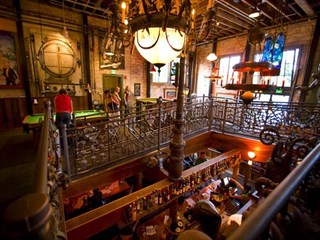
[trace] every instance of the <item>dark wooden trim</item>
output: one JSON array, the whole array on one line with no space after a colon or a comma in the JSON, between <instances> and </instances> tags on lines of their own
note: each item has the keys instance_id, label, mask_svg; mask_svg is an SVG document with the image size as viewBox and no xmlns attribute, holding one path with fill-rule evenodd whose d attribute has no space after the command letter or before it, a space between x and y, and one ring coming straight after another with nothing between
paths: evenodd
<instances>
[{"instance_id":1,"label":"dark wooden trim","mask_svg":"<svg viewBox=\"0 0 320 240\"><path fill-rule=\"evenodd\" d=\"M304 76L304 78L302 86L307 86L309 85L309 81L311 77L313 64L315 59L316 51L319 40L320 33L319 28L320 30L320 16L318 16L316 22L314 30L309 52L306 62L305 67L306 65L306 70ZM304 102L306 98L307 92L308 91L302 91L300 95L299 103L300 102Z\"/></svg>"},{"instance_id":2,"label":"dark wooden trim","mask_svg":"<svg viewBox=\"0 0 320 240\"><path fill-rule=\"evenodd\" d=\"M26 105L27 113L32 114L32 105L30 88L28 72L27 65L26 63L29 61L26 57L26 52L24 40L23 29L21 13L20 0L14 0L14 5L16 9L16 15L17 19L16 23L17 31L18 39L17 37L18 43L18 50L19 52L18 57L18 61L19 67L21 74L21 80L24 87L25 92L26 96Z\"/></svg>"},{"instance_id":3,"label":"dark wooden trim","mask_svg":"<svg viewBox=\"0 0 320 240\"><path fill-rule=\"evenodd\" d=\"M87 82L91 87L92 81L91 83L90 64L90 57L89 38L90 36L88 30L89 32L88 26L89 26L88 22L88 18L87 14L82 14L83 27L84 41L84 59L81 59L81 61L84 61L83 67L85 68L85 72L84 70L85 76L85 82ZM87 96L88 104L89 109L92 109L92 95L88 88ZM93 37L93 33L91 33L92 35Z\"/></svg>"},{"instance_id":4,"label":"dark wooden trim","mask_svg":"<svg viewBox=\"0 0 320 240\"><path fill-rule=\"evenodd\" d=\"M150 74L151 64L147 61L146 60L147 64L146 71L147 80L146 89L147 87L146 92L147 99L148 98L152 97L151 96L151 79Z\"/></svg>"}]
</instances>

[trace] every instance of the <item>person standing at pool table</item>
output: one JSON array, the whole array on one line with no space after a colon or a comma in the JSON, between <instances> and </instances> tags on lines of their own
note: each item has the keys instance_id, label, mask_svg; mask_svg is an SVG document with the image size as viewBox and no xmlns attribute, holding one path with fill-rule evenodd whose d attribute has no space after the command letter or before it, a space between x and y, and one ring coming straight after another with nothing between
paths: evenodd
<instances>
[{"instance_id":1,"label":"person standing at pool table","mask_svg":"<svg viewBox=\"0 0 320 240\"><path fill-rule=\"evenodd\" d=\"M66 90L62 88L59 91L59 95L57 95L54 99L54 106L56 114L56 118L55 122L61 134L61 130L62 124L66 124L67 128L70 127L71 119L71 115L73 111L73 105L72 98L68 95Z\"/></svg>"}]
</instances>

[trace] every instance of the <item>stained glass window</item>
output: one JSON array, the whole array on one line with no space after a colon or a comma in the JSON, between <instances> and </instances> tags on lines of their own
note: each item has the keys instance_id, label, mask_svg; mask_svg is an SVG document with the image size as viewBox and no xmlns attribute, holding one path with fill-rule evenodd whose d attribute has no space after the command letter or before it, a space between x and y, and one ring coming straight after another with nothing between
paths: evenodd
<instances>
[{"instance_id":1,"label":"stained glass window","mask_svg":"<svg viewBox=\"0 0 320 240\"><path fill-rule=\"evenodd\" d=\"M278 76L280 73L281 66L283 55L283 51L285 43L285 37L284 33L279 33L278 35L274 37L270 35L268 35L265 39L264 48L262 57L262 61L265 62L271 62L275 68L269 72L271 73L268 73L268 76Z\"/></svg>"}]
</instances>

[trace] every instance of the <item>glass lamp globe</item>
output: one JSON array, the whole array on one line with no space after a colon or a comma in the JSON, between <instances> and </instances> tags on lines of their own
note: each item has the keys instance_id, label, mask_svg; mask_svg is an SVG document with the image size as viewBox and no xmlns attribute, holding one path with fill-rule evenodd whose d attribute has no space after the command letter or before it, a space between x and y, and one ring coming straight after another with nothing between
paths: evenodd
<instances>
[{"instance_id":1,"label":"glass lamp globe","mask_svg":"<svg viewBox=\"0 0 320 240\"><path fill-rule=\"evenodd\" d=\"M248 156L250 159L254 159L256 156L255 152L250 151L248 152Z\"/></svg>"},{"instance_id":2,"label":"glass lamp globe","mask_svg":"<svg viewBox=\"0 0 320 240\"><path fill-rule=\"evenodd\" d=\"M135 33L135 45L140 54L148 61L159 68L170 62L179 56L184 46L185 38L185 33L177 31L171 28L167 28L165 33L161 27L150 27L149 30L150 34L144 29L137 30Z\"/></svg>"}]
</instances>

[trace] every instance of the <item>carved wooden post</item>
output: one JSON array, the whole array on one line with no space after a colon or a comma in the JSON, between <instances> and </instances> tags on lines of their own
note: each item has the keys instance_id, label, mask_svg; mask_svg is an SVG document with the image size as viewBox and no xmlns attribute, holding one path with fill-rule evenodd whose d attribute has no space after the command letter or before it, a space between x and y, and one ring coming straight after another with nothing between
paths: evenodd
<instances>
[{"instance_id":1,"label":"carved wooden post","mask_svg":"<svg viewBox=\"0 0 320 240\"><path fill-rule=\"evenodd\" d=\"M163 162L164 169L168 171L169 176L168 176L170 180L174 181L178 180L181 176L183 169L183 165L185 142L183 137L184 127L185 123L183 115L184 95L184 63L185 59L181 57L180 64L178 94L177 101L177 105L176 118L174 121L173 135L172 139L170 143L170 156Z\"/></svg>"},{"instance_id":2,"label":"carved wooden post","mask_svg":"<svg viewBox=\"0 0 320 240\"><path fill-rule=\"evenodd\" d=\"M179 81L178 91L177 104L176 118L174 121L173 135L172 139L170 143L170 156L163 162L164 169L168 171L168 178L172 181L177 181L181 176L183 169L183 164L185 143L183 135L185 122L183 117L184 97L184 68L185 58L181 58L180 62ZM169 215L173 223L177 221L177 209L178 201L177 199L170 204L170 210Z\"/></svg>"}]
</instances>

